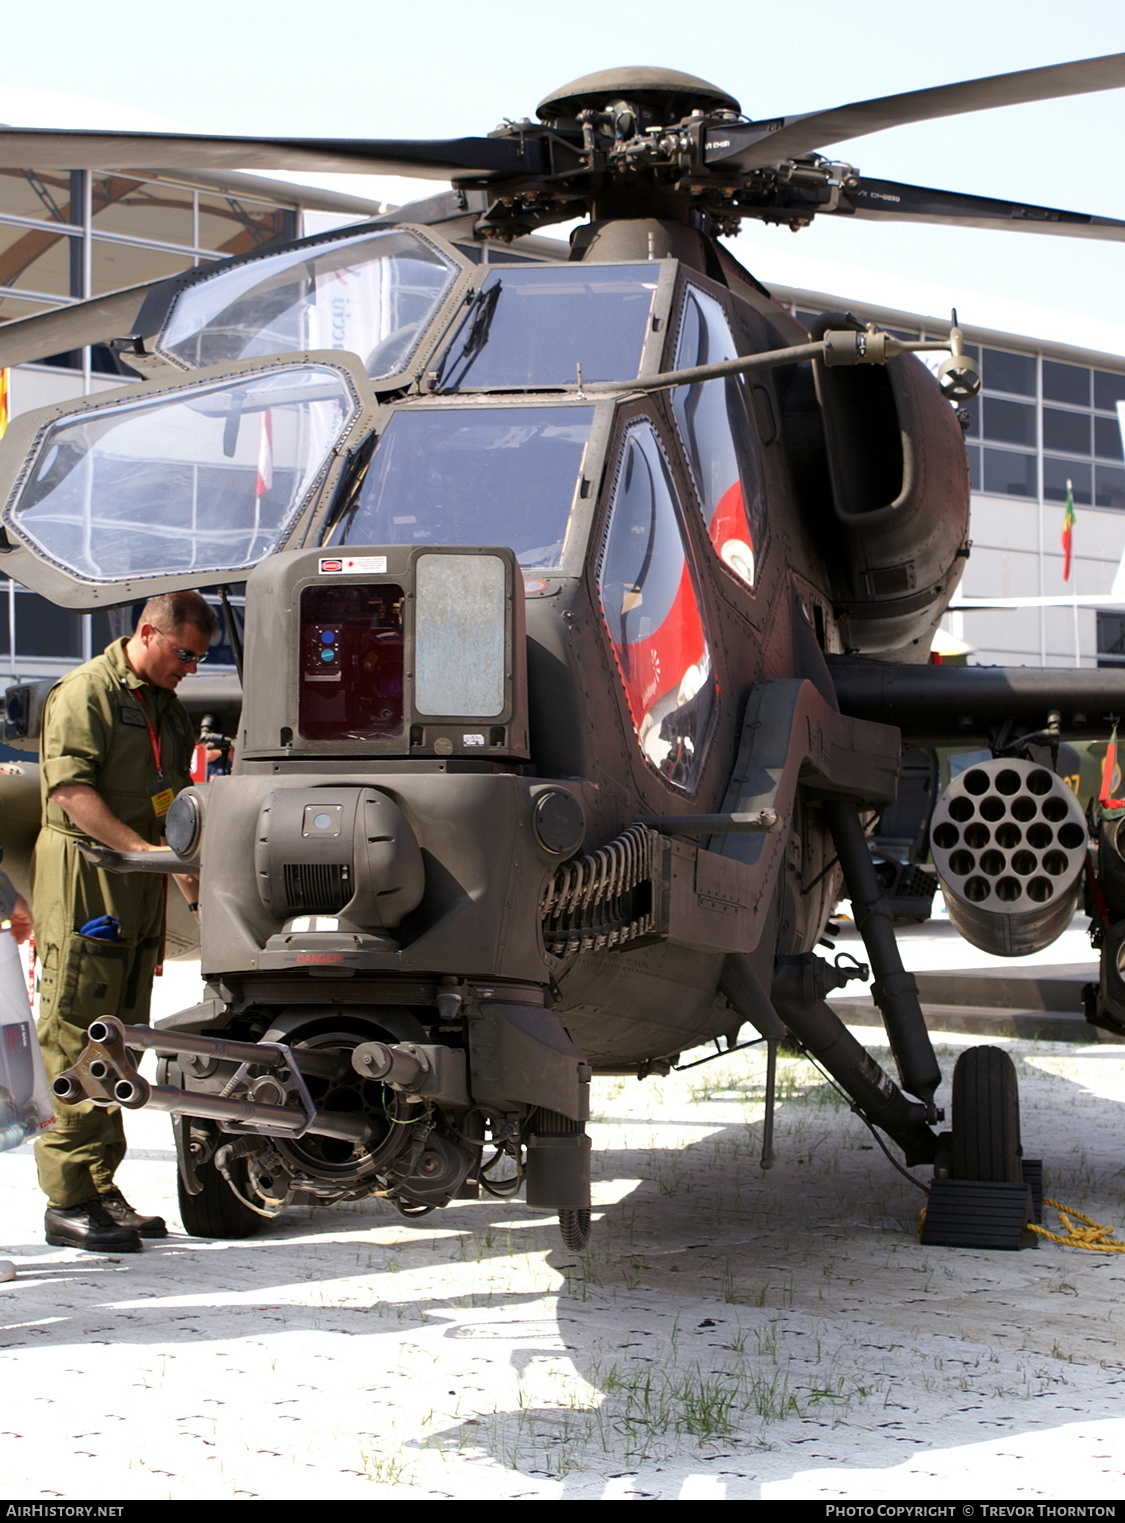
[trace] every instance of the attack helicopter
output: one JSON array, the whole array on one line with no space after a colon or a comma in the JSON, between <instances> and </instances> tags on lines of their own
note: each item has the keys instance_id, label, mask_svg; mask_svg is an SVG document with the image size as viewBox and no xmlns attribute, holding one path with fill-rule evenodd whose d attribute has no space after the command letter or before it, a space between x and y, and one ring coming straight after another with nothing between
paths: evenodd
<instances>
[{"instance_id":1,"label":"attack helicopter","mask_svg":"<svg viewBox=\"0 0 1125 1523\"><path fill-rule=\"evenodd\" d=\"M969 483L957 405L979 385L955 320L947 341L905 342L840 313L803 328L718 241L748 217L798 228L823 214L1122 240L1125 222L872 179L821 150L890 125L1125 85L1121 54L758 122L721 88L671 69L613 69L573 82L487 136L438 142L233 138L14 130L0 133L3 163L80 168L379 170L449 181L453 188L391 214L0 327L0 365L107 342L137 382L16 418L0 448L0 554L5 572L63 606L92 611L180 588L246 585L241 705L232 773L181 793L167 815L167 850L140 855L91 849L106 871L200 872L203 1000L151 1030L99 1019L81 1061L54 1084L61 1102L162 1108L174 1117L184 1226L203 1235L247 1236L292 1205L382 1196L409 1217L486 1192L557 1212L567 1245L584 1247L590 1228L589 1080L594 1073L660 1074L691 1049L765 1041L800 1043L914 1167L932 1167L930 1240L1018 1243L1032 1208L1033 1166L1021 1156L1015 1069L996 1048L970 1048L955 1070L950 1131L934 1100L941 1075L864 830L895 798L903 747L976 740L993 753L953 781L934 811L932 846L954 922L975 944L1008 956L1047 945L1070 919L1082 893L1089 827L1054 765L1062 740L1101 735L1122 694L1115 672L928 666L929 645L968 556ZM851 899L898 1073L887 1075L826 1002L858 969L816 953L838 898ZM1112 821L1100 827L1101 975L1089 1016L1125 1033L1125 868ZM37 694L12 695L7 739L34 746ZM534 245L540 228L582 217L563 260ZM160 1054L157 1083L136 1070L143 1049ZM914 351L948 351L935 377Z\"/></svg>"}]
</instances>

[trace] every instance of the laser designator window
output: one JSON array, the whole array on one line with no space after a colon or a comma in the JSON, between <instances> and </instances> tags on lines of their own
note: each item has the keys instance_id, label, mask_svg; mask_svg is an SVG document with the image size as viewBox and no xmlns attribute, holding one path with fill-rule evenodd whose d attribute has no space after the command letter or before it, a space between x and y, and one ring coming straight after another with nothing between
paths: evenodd
<instances>
[{"instance_id":1,"label":"laser designator window","mask_svg":"<svg viewBox=\"0 0 1125 1523\"><path fill-rule=\"evenodd\" d=\"M587 407L407 409L393 414L379 442L353 509L334 538L337 544L412 545L504 545L512 548L524 569L548 569L561 564L594 411Z\"/></svg>"},{"instance_id":2,"label":"laser designator window","mask_svg":"<svg viewBox=\"0 0 1125 1523\"><path fill-rule=\"evenodd\" d=\"M62 419L44 429L24 482L2 516L15 532L82 581L105 582L162 574L211 573L251 567L281 545L359 406L348 379L332 366L278 366L244 378L185 388L165 396L107 403Z\"/></svg>"},{"instance_id":3,"label":"laser designator window","mask_svg":"<svg viewBox=\"0 0 1125 1523\"><path fill-rule=\"evenodd\" d=\"M598 583L601 605L638 740L647 761L671 783L691 789L697 777L715 701L715 685L697 590L693 578L667 465L651 425L642 422L626 438Z\"/></svg>"},{"instance_id":4,"label":"laser designator window","mask_svg":"<svg viewBox=\"0 0 1125 1523\"><path fill-rule=\"evenodd\" d=\"M436 248L412 232L397 230L340 239L319 246L291 249L202 277L177 296L156 346L170 358L190 368L260 356L313 349L339 349L357 354L372 380L402 371L457 273L459 268Z\"/></svg>"},{"instance_id":5,"label":"laser designator window","mask_svg":"<svg viewBox=\"0 0 1125 1523\"><path fill-rule=\"evenodd\" d=\"M723 561L747 586L755 586L756 566L764 548L766 521L764 484L758 439L752 417L748 384L744 377L734 376L674 390L673 403L711 542ZM674 368L682 369L736 358L737 352L721 303L702 291L690 287L686 290Z\"/></svg>"},{"instance_id":6,"label":"laser designator window","mask_svg":"<svg viewBox=\"0 0 1125 1523\"><path fill-rule=\"evenodd\" d=\"M415 702L420 714L463 718L500 716L505 703L505 660L506 592L504 563L498 556L433 554L418 556L416 576Z\"/></svg>"}]
</instances>

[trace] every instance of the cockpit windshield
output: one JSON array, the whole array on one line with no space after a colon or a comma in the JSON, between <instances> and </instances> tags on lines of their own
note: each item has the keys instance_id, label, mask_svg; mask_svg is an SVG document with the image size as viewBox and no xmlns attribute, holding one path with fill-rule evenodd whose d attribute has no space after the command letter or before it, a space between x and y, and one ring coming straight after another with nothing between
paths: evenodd
<instances>
[{"instance_id":1,"label":"cockpit windshield","mask_svg":"<svg viewBox=\"0 0 1125 1523\"><path fill-rule=\"evenodd\" d=\"M593 415L590 406L504 408L427 408L394 412L376 450L356 501L334 537L334 542L376 545L494 545L511 547L524 569L548 569L560 566Z\"/></svg>"},{"instance_id":2,"label":"cockpit windshield","mask_svg":"<svg viewBox=\"0 0 1125 1523\"><path fill-rule=\"evenodd\" d=\"M635 378L638 374L660 267L656 262L636 265L556 265L518 268L507 266L487 277L440 363L438 389L446 392L473 389L546 388L575 384L579 365L584 382Z\"/></svg>"},{"instance_id":3,"label":"cockpit windshield","mask_svg":"<svg viewBox=\"0 0 1125 1523\"><path fill-rule=\"evenodd\" d=\"M438 248L410 230L393 230L336 239L264 256L199 277L177 296L155 347L189 369L254 357L311 350L338 349L357 354L372 379L396 374L404 368L424 329L459 272L457 265Z\"/></svg>"}]
</instances>

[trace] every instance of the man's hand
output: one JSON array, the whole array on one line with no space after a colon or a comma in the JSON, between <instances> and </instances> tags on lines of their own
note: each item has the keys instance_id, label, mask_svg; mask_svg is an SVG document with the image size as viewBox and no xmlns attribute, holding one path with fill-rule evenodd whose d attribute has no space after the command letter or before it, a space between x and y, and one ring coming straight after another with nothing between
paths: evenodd
<instances>
[{"instance_id":1,"label":"man's hand","mask_svg":"<svg viewBox=\"0 0 1125 1523\"><path fill-rule=\"evenodd\" d=\"M119 851L157 851L167 849L164 845L147 842L116 816L94 788L81 784L62 784L51 790L50 799L65 811L72 823L98 843ZM174 875L178 887L189 905L197 903L199 896L199 878L191 875Z\"/></svg>"},{"instance_id":2,"label":"man's hand","mask_svg":"<svg viewBox=\"0 0 1125 1523\"><path fill-rule=\"evenodd\" d=\"M73 783L59 785L51 791L50 799L64 811L75 826L99 843L119 851L148 851L164 849L145 840L116 816L98 792L89 785Z\"/></svg>"},{"instance_id":3,"label":"man's hand","mask_svg":"<svg viewBox=\"0 0 1125 1523\"><path fill-rule=\"evenodd\" d=\"M18 943L24 943L33 933L33 919L29 906L22 896L17 896L15 903L10 914L10 924L12 933Z\"/></svg>"}]
</instances>

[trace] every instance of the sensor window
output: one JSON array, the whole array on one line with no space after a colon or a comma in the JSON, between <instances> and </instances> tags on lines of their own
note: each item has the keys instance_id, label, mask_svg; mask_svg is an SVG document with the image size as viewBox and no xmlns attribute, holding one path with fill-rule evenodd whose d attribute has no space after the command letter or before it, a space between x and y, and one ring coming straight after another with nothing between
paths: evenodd
<instances>
[{"instance_id":1,"label":"sensor window","mask_svg":"<svg viewBox=\"0 0 1125 1523\"><path fill-rule=\"evenodd\" d=\"M312 740L369 740L401 735L403 726L403 588L397 584L309 586L301 592L301 624L299 650L299 706L301 735ZM302 827L307 837L334 833L330 809L309 807Z\"/></svg>"},{"instance_id":2,"label":"sensor window","mask_svg":"<svg viewBox=\"0 0 1125 1523\"><path fill-rule=\"evenodd\" d=\"M427 554L417 561L416 704L421 714L454 718L496 717L504 711L506 694L506 640L507 605L504 562L496 555ZM465 736L462 745L483 744L484 737Z\"/></svg>"}]
</instances>

